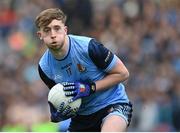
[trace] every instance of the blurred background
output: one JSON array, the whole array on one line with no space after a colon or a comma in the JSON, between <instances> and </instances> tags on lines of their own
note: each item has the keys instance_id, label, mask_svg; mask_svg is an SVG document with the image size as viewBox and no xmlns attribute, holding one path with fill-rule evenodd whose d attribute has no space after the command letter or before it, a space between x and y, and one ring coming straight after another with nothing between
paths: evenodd
<instances>
[{"instance_id":1,"label":"blurred background","mask_svg":"<svg viewBox=\"0 0 180 133\"><path fill-rule=\"evenodd\" d=\"M134 106L133 118L130 126L128 130L133 132L136 131L180 131L180 0L46 0L0 0L0 131L58 131L61 127L57 124L49 123L49 109L47 103L47 97L48 89L40 79L37 70L38 62L46 47L38 40L34 23L34 19L39 12L47 8L54 7L62 8L68 17L67 24L69 28L69 33L93 37L102 42L105 46L118 55L127 67L130 73L130 78L125 83L126 89Z\"/></svg>"}]
</instances>

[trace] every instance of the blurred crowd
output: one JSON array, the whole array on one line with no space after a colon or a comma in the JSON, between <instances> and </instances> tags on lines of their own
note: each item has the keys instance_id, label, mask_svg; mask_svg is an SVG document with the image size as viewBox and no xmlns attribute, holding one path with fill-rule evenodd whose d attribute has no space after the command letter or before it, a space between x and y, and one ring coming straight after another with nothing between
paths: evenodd
<instances>
[{"instance_id":1,"label":"blurred crowd","mask_svg":"<svg viewBox=\"0 0 180 133\"><path fill-rule=\"evenodd\" d=\"M0 131L9 131L11 127L20 125L23 126L25 131L33 131L34 125L49 121L49 110L47 104L47 99L48 89L41 81L38 74L37 67L39 59L46 48L38 39L36 35L36 29L34 24L34 20L37 14L44 9L52 7L62 8L68 17L67 23L69 34L75 34L93 37L102 42L105 46L118 55L127 67L130 73L130 78L125 83L126 89L130 99L134 106L133 116L129 131L180 131L180 43L180 1L178 0L89 0L48 0L44 2L44 0L1 0L0 3Z\"/></svg>"}]
</instances>

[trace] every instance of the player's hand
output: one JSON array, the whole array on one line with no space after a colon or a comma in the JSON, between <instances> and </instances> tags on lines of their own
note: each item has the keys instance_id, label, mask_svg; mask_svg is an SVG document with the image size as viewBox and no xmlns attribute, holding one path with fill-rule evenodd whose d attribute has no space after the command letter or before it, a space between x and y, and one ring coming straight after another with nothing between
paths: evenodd
<instances>
[{"instance_id":1,"label":"player's hand","mask_svg":"<svg viewBox=\"0 0 180 133\"><path fill-rule=\"evenodd\" d=\"M60 104L58 109L55 108L51 102L48 102L50 108L51 116L51 121L54 122L59 122L70 118L74 116L75 116L75 114L73 110L72 110L70 106L67 105L64 109L64 104L66 103L63 102Z\"/></svg>"},{"instance_id":2,"label":"player's hand","mask_svg":"<svg viewBox=\"0 0 180 133\"><path fill-rule=\"evenodd\" d=\"M94 82L87 83L79 82L66 82L62 83L64 87L65 95L68 96L73 96L73 98L68 101L71 102L72 102L79 98L86 97L90 95L96 91L96 86Z\"/></svg>"}]
</instances>

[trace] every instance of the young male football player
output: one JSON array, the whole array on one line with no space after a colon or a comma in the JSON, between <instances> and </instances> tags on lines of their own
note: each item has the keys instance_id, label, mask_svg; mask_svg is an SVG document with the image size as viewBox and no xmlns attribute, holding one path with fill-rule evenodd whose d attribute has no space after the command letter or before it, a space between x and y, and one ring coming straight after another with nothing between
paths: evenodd
<instances>
[{"instance_id":1,"label":"young male football player","mask_svg":"<svg viewBox=\"0 0 180 133\"><path fill-rule=\"evenodd\" d=\"M68 130L76 132L82 131L86 132L97 131L115 131L113 132L125 131L130 123L132 111L132 106L125 91L125 86L121 83L129 77L129 73L127 69L120 59L100 43L93 38L83 36L71 35L66 34L68 30L65 24L66 20L66 16L60 9L54 8L43 10L37 17L35 21L38 30L37 34L39 37L48 48L41 58L39 64L39 72L40 76L46 85L51 89L55 84L60 83L64 84L64 91L67 96L73 96L73 98L68 102L72 102L78 98L82 98L82 104L76 116L71 115L72 111L71 108L67 107L63 110L63 104L60 104L58 109L56 110L51 103L49 103L51 114L51 122L57 122L65 120L72 116L71 122Z\"/></svg>"}]
</instances>

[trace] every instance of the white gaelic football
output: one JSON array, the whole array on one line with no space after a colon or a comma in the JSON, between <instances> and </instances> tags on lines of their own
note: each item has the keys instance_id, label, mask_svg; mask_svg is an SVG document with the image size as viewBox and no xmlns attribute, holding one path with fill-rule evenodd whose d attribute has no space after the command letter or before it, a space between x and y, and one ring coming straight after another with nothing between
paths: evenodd
<instances>
[{"instance_id":1,"label":"white gaelic football","mask_svg":"<svg viewBox=\"0 0 180 133\"><path fill-rule=\"evenodd\" d=\"M67 101L73 97L71 96L67 97L66 95L65 97L65 93L63 89L63 85L59 83L57 84L51 88L51 89L48 94L48 101L52 103L56 109L57 109L62 102L66 103L65 104L64 108L65 107L68 105L75 111L73 112L77 112L80 106L82 101L81 102L81 98L78 99L70 103Z\"/></svg>"}]
</instances>

